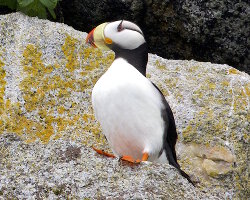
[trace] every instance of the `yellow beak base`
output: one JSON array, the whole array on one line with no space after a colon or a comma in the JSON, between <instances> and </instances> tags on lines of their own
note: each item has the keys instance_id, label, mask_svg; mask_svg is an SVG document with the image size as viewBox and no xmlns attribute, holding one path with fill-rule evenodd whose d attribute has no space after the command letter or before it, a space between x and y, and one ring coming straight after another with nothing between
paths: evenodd
<instances>
[{"instance_id":1,"label":"yellow beak base","mask_svg":"<svg viewBox=\"0 0 250 200\"><path fill-rule=\"evenodd\" d=\"M94 43L96 46L97 47L102 50L110 50L110 49L106 44L106 40L104 34L104 30L105 26L109 23L103 23L99 25L95 28L93 35L94 39Z\"/></svg>"}]
</instances>

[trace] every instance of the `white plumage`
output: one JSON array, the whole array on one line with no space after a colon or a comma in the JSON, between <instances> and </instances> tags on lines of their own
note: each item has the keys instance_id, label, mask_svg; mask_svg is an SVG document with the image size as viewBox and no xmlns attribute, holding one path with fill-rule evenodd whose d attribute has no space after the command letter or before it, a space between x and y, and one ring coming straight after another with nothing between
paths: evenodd
<instances>
[{"instance_id":1,"label":"white plumage","mask_svg":"<svg viewBox=\"0 0 250 200\"><path fill-rule=\"evenodd\" d=\"M117 32L117 28L118 26L121 22L119 21L115 21L117 22L109 23L107 24L104 30L104 33L105 37L110 38L111 38L114 43L119 44L120 47L124 49L135 49L141 45L142 44L146 42L141 30L140 29L137 25L128 21L124 21L123 23L127 22L126 23L126 26L130 29L126 30ZM132 31L135 30L137 31Z\"/></svg>"},{"instance_id":2,"label":"white plumage","mask_svg":"<svg viewBox=\"0 0 250 200\"><path fill-rule=\"evenodd\" d=\"M161 109L163 106L160 94L150 81L124 59L120 58L115 60L108 70L97 82L92 92L92 101L95 113L97 118L100 123L104 133L114 153L118 156L129 155L136 159L141 159L144 152L146 152L150 155L148 160L153 160L157 159L162 148L164 124L161 114ZM162 162L166 161L166 156L162 156L163 159Z\"/></svg>"}]
</instances>

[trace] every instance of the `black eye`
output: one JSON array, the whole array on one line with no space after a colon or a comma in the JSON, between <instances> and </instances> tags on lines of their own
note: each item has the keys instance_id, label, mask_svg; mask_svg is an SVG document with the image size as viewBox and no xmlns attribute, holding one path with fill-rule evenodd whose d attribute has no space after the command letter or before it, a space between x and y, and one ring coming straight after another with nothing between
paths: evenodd
<instances>
[{"instance_id":1,"label":"black eye","mask_svg":"<svg viewBox=\"0 0 250 200\"><path fill-rule=\"evenodd\" d=\"M117 29L118 32L122 31L124 28L122 27L123 19L118 26Z\"/></svg>"}]
</instances>

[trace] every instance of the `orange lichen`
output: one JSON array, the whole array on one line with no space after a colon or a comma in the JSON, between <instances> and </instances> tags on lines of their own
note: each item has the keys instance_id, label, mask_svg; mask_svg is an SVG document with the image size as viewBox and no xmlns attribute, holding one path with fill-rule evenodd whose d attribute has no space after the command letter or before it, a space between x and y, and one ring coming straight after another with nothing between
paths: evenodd
<instances>
[{"instance_id":1,"label":"orange lichen","mask_svg":"<svg viewBox=\"0 0 250 200\"><path fill-rule=\"evenodd\" d=\"M4 63L0 60L0 117L0 134L4 131L13 132L21 136L28 142L32 142L38 139L45 144L51 139L57 139L63 136L67 130L74 130L74 134L67 135L72 139L78 137L82 133L87 133L84 143L89 144L88 139L95 140L95 143L100 144L104 143L105 139L100 133L100 129L99 125L95 120L90 101L92 87L99 78L103 72L110 65L114 58L114 54L110 53L104 56L101 51L83 45L76 39L66 35L65 42L62 46L62 52L66 59L55 60L55 64L45 65L42 58L44 54L39 47L29 43L23 51L23 58L21 62L23 69L23 78L19 86L22 93L24 103L14 103L7 99L4 101L5 76ZM73 96L74 92L88 94L85 99L81 98L78 100ZM84 105L78 102L84 101ZM75 69L78 73L76 77Z\"/></svg>"},{"instance_id":2,"label":"orange lichen","mask_svg":"<svg viewBox=\"0 0 250 200\"><path fill-rule=\"evenodd\" d=\"M43 142L48 142L55 131L52 124L57 124L57 131L64 130L67 123L67 119L65 123L57 123L57 117L53 116L53 109L57 107L58 98L68 97L71 93L67 91L69 83L62 80L60 76L55 75L50 78L48 78L47 74L51 74L59 66L53 67L53 65L45 66L42 61L41 57L43 53L35 46L31 44L25 48L23 55L24 59L22 62L24 65L24 70L27 75L22 82L21 85L22 90L25 91L23 97L25 101L24 106L27 112L32 112L37 111L40 120L33 120L26 118L27 122L23 123L24 127L31 136L32 137L36 136L38 138ZM51 95L51 92L57 90L59 91L53 95ZM29 139L26 141L33 141L33 139ZM62 112L61 106L59 111Z\"/></svg>"}]
</instances>

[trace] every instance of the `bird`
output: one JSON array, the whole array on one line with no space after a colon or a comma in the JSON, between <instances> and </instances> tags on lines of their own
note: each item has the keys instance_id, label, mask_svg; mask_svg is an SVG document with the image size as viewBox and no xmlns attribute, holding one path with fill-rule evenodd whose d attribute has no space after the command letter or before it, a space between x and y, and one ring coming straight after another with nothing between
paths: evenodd
<instances>
[{"instance_id":1,"label":"bird","mask_svg":"<svg viewBox=\"0 0 250 200\"><path fill-rule=\"evenodd\" d=\"M194 184L190 177L181 168L177 161L175 146L178 138L173 112L161 91L155 84L146 77L146 69L148 61L148 47L143 33L140 27L134 23L126 20L117 20L119 21L106 22L99 25L91 31L89 33L86 38L86 43L96 48L103 50L112 50L115 54L115 59L108 69L95 84L92 91L92 104L95 115L101 126L103 132L114 154L110 154L93 147L96 152L111 157L115 157L133 163L139 163L143 161L147 161L163 163L167 162L178 170L180 174L188 180L192 184Z\"/></svg>"}]
</instances>

